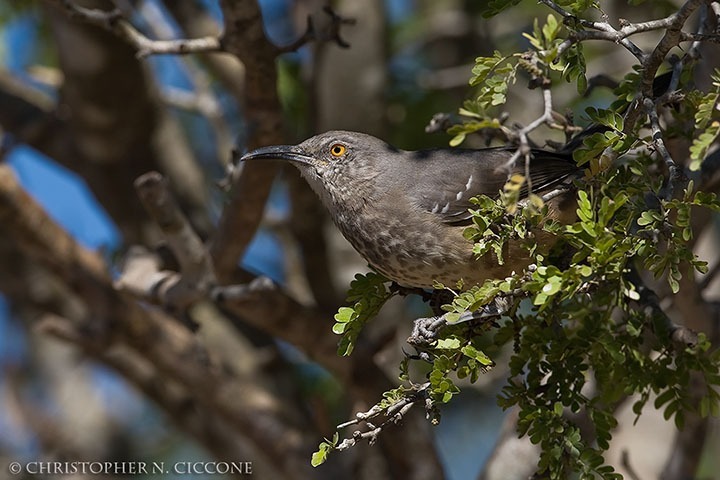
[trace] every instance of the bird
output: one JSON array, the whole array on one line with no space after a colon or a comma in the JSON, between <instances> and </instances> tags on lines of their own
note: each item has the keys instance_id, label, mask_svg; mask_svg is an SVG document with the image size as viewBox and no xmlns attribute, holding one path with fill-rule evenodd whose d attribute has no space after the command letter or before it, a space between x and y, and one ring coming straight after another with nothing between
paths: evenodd
<instances>
[{"instance_id":1,"label":"bird","mask_svg":"<svg viewBox=\"0 0 720 480\"><path fill-rule=\"evenodd\" d=\"M502 265L492 253L476 258L470 241L463 236L463 231L472 223L471 198L484 195L497 198L508 179L508 164L518 148L510 146L479 149L443 148L412 151L399 149L376 137L360 132L333 130L312 137L296 145L280 145L261 147L243 155L239 161L277 160L293 163L318 196L342 234L374 270L403 287L432 289L439 284L473 286L492 278L504 278L527 267L531 262L528 252L517 242L509 242ZM540 195L552 191L560 191L559 195L548 201L549 217L564 223L574 220L576 204L571 183L583 172L573 159L571 152L531 149L528 169L533 193ZM540 230L535 233L539 245L548 245L554 241L552 235ZM525 161L519 160L511 170L525 175ZM521 200L529 195L525 185L521 191Z\"/></svg>"}]
</instances>

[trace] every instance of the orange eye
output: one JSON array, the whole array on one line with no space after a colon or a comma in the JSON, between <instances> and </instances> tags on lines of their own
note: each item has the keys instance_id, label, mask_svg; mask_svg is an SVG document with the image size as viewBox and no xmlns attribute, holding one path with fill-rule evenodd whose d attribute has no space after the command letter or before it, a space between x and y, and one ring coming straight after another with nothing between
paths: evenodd
<instances>
[{"instance_id":1,"label":"orange eye","mask_svg":"<svg viewBox=\"0 0 720 480\"><path fill-rule=\"evenodd\" d=\"M335 144L330 148L330 152L332 156L337 157L344 155L347 149L344 145L340 144Z\"/></svg>"}]
</instances>

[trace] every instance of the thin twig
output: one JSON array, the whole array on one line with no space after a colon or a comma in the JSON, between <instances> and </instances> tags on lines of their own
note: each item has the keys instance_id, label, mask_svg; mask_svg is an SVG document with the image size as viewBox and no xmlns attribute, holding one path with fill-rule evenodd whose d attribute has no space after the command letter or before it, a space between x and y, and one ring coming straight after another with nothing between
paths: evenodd
<instances>
[{"instance_id":1,"label":"thin twig","mask_svg":"<svg viewBox=\"0 0 720 480\"><path fill-rule=\"evenodd\" d=\"M325 6L322 11L330 17L330 24L324 31L319 32L314 24L311 16L307 16L307 23L305 33L292 43L279 49L280 53L294 52L306 44L312 42L332 42L343 48L349 48L350 44L345 41L341 36L341 29L343 25L353 25L357 22L351 18L346 18L338 14L329 6Z\"/></svg>"},{"instance_id":2,"label":"thin twig","mask_svg":"<svg viewBox=\"0 0 720 480\"><path fill-rule=\"evenodd\" d=\"M339 451L346 450L354 446L361 441L365 440L372 445L387 426L400 423L413 406L418 403L424 402L427 397L427 391L430 387L430 383L427 382L419 385L413 385L413 391L406 392L406 396L394 403L388 406L374 405L369 411L356 413L355 419L345 422L337 426L338 431L349 426L363 423L367 425L368 430L364 431L357 430L353 431L352 436L344 439L334 448ZM386 418L377 425L369 421L379 417Z\"/></svg>"},{"instance_id":3,"label":"thin twig","mask_svg":"<svg viewBox=\"0 0 720 480\"><path fill-rule=\"evenodd\" d=\"M697 32L693 34L691 33L683 32L681 37L690 40L694 41L684 56L685 57L695 60L700 58L700 47L703 42L712 42L716 43L720 42L720 35L716 32L712 34L707 34L712 28L714 23L717 23L720 17L714 18L710 17L710 10L707 5L702 5L700 9L700 14L697 23ZM711 5L717 5L717 2L716 2ZM686 37L686 35L690 35L690 37ZM697 35L693 38L691 37Z\"/></svg>"},{"instance_id":4,"label":"thin twig","mask_svg":"<svg viewBox=\"0 0 720 480\"><path fill-rule=\"evenodd\" d=\"M531 147L527 135L544 124L551 126L556 126L552 112L552 94L549 87L542 88L543 94L544 109L542 115L520 130L515 133L519 142L518 148L502 168L508 172L509 177L518 159L522 156L526 159L526 182L528 182L528 191L531 192L530 177L528 172Z\"/></svg>"},{"instance_id":5,"label":"thin twig","mask_svg":"<svg viewBox=\"0 0 720 480\"><path fill-rule=\"evenodd\" d=\"M538 0L564 17L566 24L575 23L588 30L577 29L571 32L568 39L558 48L558 57L574 44L589 40L603 40L618 43L624 47L642 63L656 64L647 78L654 78L657 67L669 50L680 42L697 41L720 43L720 36L711 34L688 33L679 31L690 15L705 0L691 0L687 2L676 12L664 18L643 22L636 23L624 22L620 29L615 28L607 22L580 19L550 0ZM627 38L637 34L666 28L665 36L652 53L647 54Z\"/></svg>"},{"instance_id":6,"label":"thin twig","mask_svg":"<svg viewBox=\"0 0 720 480\"><path fill-rule=\"evenodd\" d=\"M221 38L211 36L192 39L162 40L151 40L130 24L123 16L121 11L117 8L107 11L82 7L69 0L59 0L63 6L72 17L100 27L113 32L127 41L137 49L137 58L142 58L156 54L185 54L205 52L220 52L224 51Z\"/></svg>"},{"instance_id":7,"label":"thin twig","mask_svg":"<svg viewBox=\"0 0 720 480\"><path fill-rule=\"evenodd\" d=\"M665 145L660 125L655 102L650 98L643 99L643 105L649 118L654 146L663 159L668 169L668 178L665 195L666 200L672 198L675 186L680 181L680 170L667 149Z\"/></svg>"},{"instance_id":8,"label":"thin twig","mask_svg":"<svg viewBox=\"0 0 720 480\"><path fill-rule=\"evenodd\" d=\"M198 113L204 117L211 125L215 141L218 162L224 166L228 163L226 153L232 149L234 142L234 135L225 116L225 112L217 96L212 87L212 80L206 71L199 67L196 57L185 56L177 64L185 73L192 87L188 90L164 86L161 93L164 100L174 106ZM156 2L144 1L141 5L139 12L146 20L149 32L155 37L162 40L171 39L174 35L174 31L167 17Z\"/></svg>"}]
</instances>

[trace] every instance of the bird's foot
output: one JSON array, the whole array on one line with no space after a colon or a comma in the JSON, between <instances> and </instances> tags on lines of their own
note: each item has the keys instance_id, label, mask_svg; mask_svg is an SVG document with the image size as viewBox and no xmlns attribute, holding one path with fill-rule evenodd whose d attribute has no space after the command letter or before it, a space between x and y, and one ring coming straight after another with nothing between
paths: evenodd
<instances>
[{"instance_id":1,"label":"bird's foot","mask_svg":"<svg viewBox=\"0 0 720 480\"><path fill-rule=\"evenodd\" d=\"M497 302L493 302L474 312L463 312L458 319L451 322L447 321L447 314L431 317L415 319L412 334L408 337L407 342L416 347L427 347L437 340L440 330L446 326L478 320L488 321L496 319L507 312L507 305Z\"/></svg>"},{"instance_id":2,"label":"bird's foot","mask_svg":"<svg viewBox=\"0 0 720 480\"><path fill-rule=\"evenodd\" d=\"M424 347L428 346L436 340L438 332L444 326L448 324L444 314L442 316L419 318L415 320L412 332L410 336L407 340L408 343L416 347Z\"/></svg>"}]
</instances>

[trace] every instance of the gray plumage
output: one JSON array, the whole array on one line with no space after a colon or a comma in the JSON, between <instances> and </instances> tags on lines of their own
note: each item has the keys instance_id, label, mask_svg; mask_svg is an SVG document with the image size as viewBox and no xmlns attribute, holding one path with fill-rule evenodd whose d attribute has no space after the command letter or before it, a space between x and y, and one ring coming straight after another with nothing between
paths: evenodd
<instances>
[{"instance_id":1,"label":"gray plumage","mask_svg":"<svg viewBox=\"0 0 720 480\"><path fill-rule=\"evenodd\" d=\"M516 149L507 147L474 150L464 149L440 149L413 151L400 150L370 135L346 131L330 131L310 138L295 146L274 146L260 148L243 156L240 160L272 159L287 160L295 164L326 207L342 233L371 266L389 278L405 286L430 288L436 280L451 286L462 278L468 286L490 278L501 278L526 266L529 262L526 252L520 246L511 244L506 255L506 265L499 265L490 254L476 260L472 253L472 244L462 236L463 229L470 224L470 198L482 194L496 197L507 181L508 173L504 167ZM533 149L530 171L533 192L541 194L569 181L580 172L570 155ZM569 195L562 195L550 203L551 216L560 219L574 215L574 205ZM542 232L537 232L539 242L549 241ZM524 162L520 161L516 171L524 174ZM527 195L524 188L520 196Z\"/></svg>"}]
</instances>

